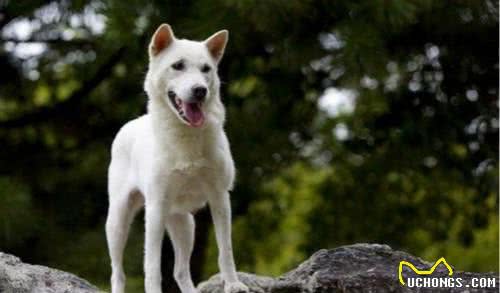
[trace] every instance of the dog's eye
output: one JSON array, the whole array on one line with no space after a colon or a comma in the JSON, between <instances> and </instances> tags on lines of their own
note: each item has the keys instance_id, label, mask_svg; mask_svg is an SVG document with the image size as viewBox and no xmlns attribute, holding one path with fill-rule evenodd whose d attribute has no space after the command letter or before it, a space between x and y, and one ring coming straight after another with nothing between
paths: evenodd
<instances>
[{"instance_id":1,"label":"dog's eye","mask_svg":"<svg viewBox=\"0 0 500 293\"><path fill-rule=\"evenodd\" d=\"M206 73L208 73L211 69L211 68L208 64L204 64L201 69L201 72Z\"/></svg>"},{"instance_id":2,"label":"dog's eye","mask_svg":"<svg viewBox=\"0 0 500 293\"><path fill-rule=\"evenodd\" d=\"M181 61L178 61L173 64L172 63L172 67L174 70L178 70L179 71L184 69L185 67L184 63L181 59Z\"/></svg>"}]
</instances>

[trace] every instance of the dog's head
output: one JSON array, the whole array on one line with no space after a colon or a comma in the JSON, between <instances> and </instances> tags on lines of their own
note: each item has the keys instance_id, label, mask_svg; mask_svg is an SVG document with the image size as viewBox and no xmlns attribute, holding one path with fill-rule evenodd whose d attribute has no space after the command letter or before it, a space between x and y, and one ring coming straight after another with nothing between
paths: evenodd
<instances>
[{"instance_id":1,"label":"dog's head","mask_svg":"<svg viewBox=\"0 0 500 293\"><path fill-rule=\"evenodd\" d=\"M176 38L169 24L162 24L153 35L149 48L150 63L145 85L146 92L151 96L162 99L182 122L193 127L201 127L205 120L205 112L208 106L218 95L220 83L217 74L217 66L223 55L228 38L228 31L224 30L217 32L203 42L193 41Z\"/></svg>"}]
</instances>

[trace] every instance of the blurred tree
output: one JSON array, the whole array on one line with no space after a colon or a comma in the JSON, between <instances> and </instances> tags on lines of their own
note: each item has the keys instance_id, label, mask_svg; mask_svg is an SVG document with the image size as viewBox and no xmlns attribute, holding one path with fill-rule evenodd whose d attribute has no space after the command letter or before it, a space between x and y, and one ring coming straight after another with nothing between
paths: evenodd
<instances>
[{"instance_id":1,"label":"blurred tree","mask_svg":"<svg viewBox=\"0 0 500 293\"><path fill-rule=\"evenodd\" d=\"M228 109L227 129L238 169L238 183L233 193L235 253L241 269L262 273L278 274L291 267L316 249L361 241L379 241L432 259L444 254L460 270L498 270L498 3L494 1L373 0L367 1L269 1L261 2L228 0L170 1L90 1L0 1L0 81L0 220L0 249L21 256L26 260L72 271L106 287L109 273L103 226L107 206L106 171L112 138L122 124L144 112L146 97L141 87L147 64L146 48L150 35L161 22L170 22L179 37L203 39L220 28L230 29L230 43L220 69L224 102ZM200 279L216 271L215 248L206 210L199 217L194 274ZM126 260L130 292L142 292L142 232L140 220L133 228ZM168 241L164 253L165 268L172 266Z\"/></svg>"}]
</instances>

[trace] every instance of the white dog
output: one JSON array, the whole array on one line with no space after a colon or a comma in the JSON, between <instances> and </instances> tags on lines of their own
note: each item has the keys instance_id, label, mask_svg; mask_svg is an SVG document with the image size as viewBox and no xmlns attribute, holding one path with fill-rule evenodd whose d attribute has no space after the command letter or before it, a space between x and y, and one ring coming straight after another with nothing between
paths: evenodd
<instances>
[{"instance_id":1,"label":"white dog","mask_svg":"<svg viewBox=\"0 0 500 293\"><path fill-rule=\"evenodd\" d=\"M212 214L219 252L219 265L226 293L247 292L248 288L238 280L233 257L231 238L231 215L229 194L234 180L235 170L227 138L223 129L225 112L219 93L220 82L217 73L217 66L223 55L229 33L225 30L216 33L203 42L176 39L169 25L163 24L156 30L149 47L149 66L144 87L148 95L148 114L127 123L117 134L112 147L112 159L109 168L109 208L106 226L106 232L112 268L111 284L113 293L124 293L125 276L122 264L124 250L131 222L139 209L145 206L145 257L144 264L146 293L161 293L161 250L165 227L173 244L175 254L174 277L183 293L196 293L190 272L190 258L193 248L195 224L191 213L208 203Z\"/></svg>"}]
</instances>

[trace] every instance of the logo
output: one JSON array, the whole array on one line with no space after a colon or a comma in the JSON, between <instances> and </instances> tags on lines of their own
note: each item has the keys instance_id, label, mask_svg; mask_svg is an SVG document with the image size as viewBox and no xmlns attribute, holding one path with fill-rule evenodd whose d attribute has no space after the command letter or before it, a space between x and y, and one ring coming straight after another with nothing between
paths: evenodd
<instances>
[{"instance_id":1,"label":"logo","mask_svg":"<svg viewBox=\"0 0 500 293\"><path fill-rule=\"evenodd\" d=\"M427 270L418 270L412 263L405 261L400 261L398 270L399 282L404 286L411 288L496 288L497 284L497 278L493 277L473 277L469 279L463 278L463 274L458 273L457 276L453 276L454 272L452 268L442 256L441 258L437 260L431 268ZM448 276L428 276L433 274L436 269L441 263L448 269ZM409 267L417 276L406 278L406 283L403 277L403 267L405 266Z\"/></svg>"},{"instance_id":2,"label":"logo","mask_svg":"<svg viewBox=\"0 0 500 293\"><path fill-rule=\"evenodd\" d=\"M402 261L399 263L399 267L398 271L399 279L400 282L403 286L406 285L403 278L403 266L406 266L413 270L417 275L431 275L435 270L440 263L444 264L448 270L448 276L452 276L453 274L453 270L449 264L447 262L444 257L442 257L436 261L432 267L428 270L420 270L415 267L412 263L406 261Z\"/></svg>"}]
</instances>

